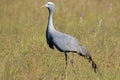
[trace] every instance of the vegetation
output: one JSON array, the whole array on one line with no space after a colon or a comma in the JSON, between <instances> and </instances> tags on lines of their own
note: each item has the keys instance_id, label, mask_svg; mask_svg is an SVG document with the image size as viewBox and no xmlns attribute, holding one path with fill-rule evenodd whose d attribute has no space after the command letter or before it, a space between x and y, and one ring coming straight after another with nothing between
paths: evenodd
<instances>
[{"instance_id":1,"label":"vegetation","mask_svg":"<svg viewBox=\"0 0 120 80\"><path fill-rule=\"evenodd\" d=\"M51 50L46 43L45 34L47 23L48 12L46 8L39 8L47 2L47 0L0 0L0 80L64 80L64 69L65 63L64 54L60 52L55 49ZM119 80L120 78L120 21L120 0L68 0L70 1L65 0L61 1L62 0L50 0L55 3L57 7L54 16L54 25L56 29L62 32L67 33L71 35L76 37L84 45L85 45L90 52L98 66L100 74L96 75L92 69L91 66L87 60L83 58L78 55L74 54L74 57L70 52L70 59L74 58L73 59L75 63L75 67L77 72L77 76L78 80ZM69 65L67 70L68 72L68 80L75 80L76 76L74 75L72 67L69 59Z\"/></svg>"}]
</instances>

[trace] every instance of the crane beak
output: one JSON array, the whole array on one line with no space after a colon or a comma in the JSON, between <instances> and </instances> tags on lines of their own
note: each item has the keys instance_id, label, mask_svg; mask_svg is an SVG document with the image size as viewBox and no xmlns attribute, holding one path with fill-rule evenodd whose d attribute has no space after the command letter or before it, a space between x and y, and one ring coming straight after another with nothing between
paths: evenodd
<instances>
[{"instance_id":1,"label":"crane beak","mask_svg":"<svg viewBox=\"0 0 120 80\"><path fill-rule=\"evenodd\" d=\"M42 8L46 6L44 5L42 6L40 7Z\"/></svg>"}]
</instances>

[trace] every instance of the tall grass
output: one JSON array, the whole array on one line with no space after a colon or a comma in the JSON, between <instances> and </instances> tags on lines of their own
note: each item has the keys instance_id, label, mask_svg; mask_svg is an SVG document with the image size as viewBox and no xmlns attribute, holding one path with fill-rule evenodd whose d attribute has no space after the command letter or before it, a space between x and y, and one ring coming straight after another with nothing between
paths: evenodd
<instances>
[{"instance_id":1,"label":"tall grass","mask_svg":"<svg viewBox=\"0 0 120 80\"><path fill-rule=\"evenodd\" d=\"M39 0L1 0L0 3L0 80L64 80L64 67L65 65L64 54L56 50L57 49L53 50L49 49L47 43L46 45L45 33L47 22L48 13L47 9L42 9L39 7L43 5L48 1L46 0L41 1ZM120 32L120 22L119 24L120 18L120 1L118 0L72 0L68 1L66 0L62 1L52 0L56 5L57 6L56 10L54 14L54 25L56 29L62 32L67 33L71 35L76 37L81 43L85 45L90 52L98 66L101 75L96 75L91 68L90 64L84 59L81 57L75 54L73 58L71 52L69 56L74 60L77 73L78 80L98 80L96 79L105 80L119 80L120 78ZM75 80L76 76L74 74L72 70L72 67L69 62L68 70L67 68L68 74L68 80Z\"/></svg>"}]
</instances>

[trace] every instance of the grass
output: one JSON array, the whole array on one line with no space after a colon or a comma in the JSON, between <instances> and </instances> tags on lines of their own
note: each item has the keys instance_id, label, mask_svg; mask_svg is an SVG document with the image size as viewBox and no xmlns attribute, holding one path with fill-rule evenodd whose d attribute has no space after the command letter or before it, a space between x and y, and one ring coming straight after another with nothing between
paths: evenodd
<instances>
[{"instance_id":1,"label":"grass","mask_svg":"<svg viewBox=\"0 0 120 80\"><path fill-rule=\"evenodd\" d=\"M47 23L48 11L44 8L42 9L39 7L43 5L48 1L44 0L43 1L37 0L20 0L22 1L14 0L1 0L0 3L0 80L64 80L64 64L65 66L64 54L56 50L57 49L53 50L49 49L47 43L46 45L45 32ZM119 24L120 18L120 9L119 11L120 5L120 1L118 0L90 0L92 1L86 0L80 0L60 1L52 0L56 5L57 6L56 10L54 14L54 24L56 29L62 32L67 33L71 35L76 37L81 43L85 45L90 52L98 66L99 72L100 70L101 75L96 75L91 68L90 64L84 59L76 54L75 53L74 58L70 52L69 56L74 59L75 63L75 66L77 73L78 80L82 79L83 80L119 80L120 78L120 42L120 26L119 28L120 22ZM72 67L69 62L68 70L67 68L68 74L68 80L75 80L75 76L72 70Z\"/></svg>"}]
</instances>

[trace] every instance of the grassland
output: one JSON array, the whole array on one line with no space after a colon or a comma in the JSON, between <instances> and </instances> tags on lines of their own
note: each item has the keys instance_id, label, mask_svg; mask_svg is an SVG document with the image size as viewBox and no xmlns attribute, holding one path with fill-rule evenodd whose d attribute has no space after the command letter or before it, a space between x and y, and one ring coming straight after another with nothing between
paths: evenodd
<instances>
[{"instance_id":1,"label":"grassland","mask_svg":"<svg viewBox=\"0 0 120 80\"><path fill-rule=\"evenodd\" d=\"M56 50L53 50L49 49L47 43L46 45L45 33L47 22L48 13L47 9L43 8L41 10L40 6L41 6L47 2L47 0L0 0L0 80L64 80L64 64L65 66L64 54L61 53L55 49ZM50 0L55 3L57 7L55 12L54 15L54 25L56 29L62 32L67 33L73 36L74 36L84 44L90 52L98 66L99 72L100 70L101 75L96 75L91 68L91 65L86 60L79 56L75 54L74 55L73 59L75 62L75 66L77 73L78 80L120 80L120 0L62 0ZM75 80L76 76L74 74L72 70L72 67L69 62L68 70L67 68L68 74L68 80ZM69 57L72 57L72 54L70 53Z\"/></svg>"}]
</instances>

